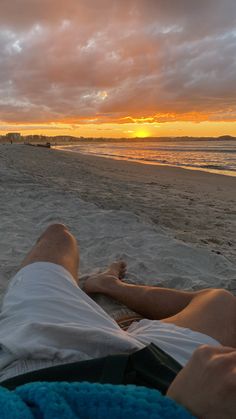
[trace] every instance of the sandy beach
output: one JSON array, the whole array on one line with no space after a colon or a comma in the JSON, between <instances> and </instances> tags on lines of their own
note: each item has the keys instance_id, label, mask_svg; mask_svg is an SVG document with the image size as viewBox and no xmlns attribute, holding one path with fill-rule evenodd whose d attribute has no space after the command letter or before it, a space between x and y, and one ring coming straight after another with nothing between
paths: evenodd
<instances>
[{"instance_id":1,"label":"sandy beach","mask_svg":"<svg viewBox=\"0 0 236 419\"><path fill-rule=\"evenodd\" d=\"M54 222L63 222L68 226L79 240L81 251L81 263L80 274L83 282L83 276L104 267L114 259L122 258L128 262L127 281L187 289L198 289L204 287L224 287L236 293L236 178L196 171L164 166L147 165L78 154L22 145L1 145L0 150L0 190L1 196L0 217L0 274L1 298L8 283L25 255L45 227ZM97 297L97 301L110 313L114 316L121 310L121 306L103 297Z\"/></svg>"}]
</instances>

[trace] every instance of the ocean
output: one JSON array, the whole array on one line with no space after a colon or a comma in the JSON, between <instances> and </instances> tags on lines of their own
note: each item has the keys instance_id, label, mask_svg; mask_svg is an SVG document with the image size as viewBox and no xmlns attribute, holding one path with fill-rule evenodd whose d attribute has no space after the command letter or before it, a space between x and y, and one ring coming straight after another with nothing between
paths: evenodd
<instances>
[{"instance_id":1,"label":"ocean","mask_svg":"<svg viewBox=\"0 0 236 419\"><path fill-rule=\"evenodd\" d=\"M139 162L145 164L159 164L180 167L192 170L199 170L231 176L236 176L236 140L222 140L218 139L204 140L193 139L191 140L152 139L128 140L105 140L81 140L75 145L57 146L54 148L66 151L95 155L109 158L127 160Z\"/></svg>"}]
</instances>

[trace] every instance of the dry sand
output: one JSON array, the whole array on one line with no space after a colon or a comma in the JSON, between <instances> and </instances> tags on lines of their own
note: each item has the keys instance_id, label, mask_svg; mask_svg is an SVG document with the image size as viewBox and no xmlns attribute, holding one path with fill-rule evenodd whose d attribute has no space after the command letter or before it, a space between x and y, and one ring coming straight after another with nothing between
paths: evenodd
<instances>
[{"instance_id":1,"label":"dry sand","mask_svg":"<svg viewBox=\"0 0 236 419\"><path fill-rule=\"evenodd\" d=\"M0 216L0 260L1 296L20 262L44 228L49 224L55 222L63 222L68 225L80 242L81 252L81 276L105 266L114 259L122 256L128 263L127 281L188 289L198 289L204 287L223 287L236 291L236 178L164 166L156 166L116 160L21 145L1 145L0 150L0 191L1 195ZM97 299L111 314L116 315L121 306L104 298Z\"/></svg>"}]
</instances>

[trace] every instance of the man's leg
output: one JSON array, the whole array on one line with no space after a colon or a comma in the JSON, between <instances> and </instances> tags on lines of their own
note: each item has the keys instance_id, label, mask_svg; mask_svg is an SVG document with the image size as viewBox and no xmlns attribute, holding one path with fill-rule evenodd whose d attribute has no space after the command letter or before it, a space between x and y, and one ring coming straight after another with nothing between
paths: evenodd
<instances>
[{"instance_id":1,"label":"man's leg","mask_svg":"<svg viewBox=\"0 0 236 419\"><path fill-rule=\"evenodd\" d=\"M236 348L236 298L228 291L221 289L212 289L203 294L196 295L187 307L176 315L163 320L165 323L173 323L181 327L185 327L208 335L219 341L222 345Z\"/></svg>"},{"instance_id":2,"label":"man's leg","mask_svg":"<svg viewBox=\"0 0 236 419\"><path fill-rule=\"evenodd\" d=\"M79 253L77 242L75 238L67 229L63 224L53 224L47 228L45 232L41 235L32 249L28 254L21 264L20 268L24 267L35 262L49 262L54 263L60 265L70 272L77 283L78 281Z\"/></svg>"},{"instance_id":3,"label":"man's leg","mask_svg":"<svg viewBox=\"0 0 236 419\"><path fill-rule=\"evenodd\" d=\"M115 299L147 318L175 324L179 326L188 328L209 335L224 345L236 347L236 299L230 292L223 290L211 290L209 289L196 292L188 292L162 288L127 284L114 277L109 279L102 275L89 277L85 285L85 291L89 293L94 292L102 293Z\"/></svg>"},{"instance_id":4,"label":"man's leg","mask_svg":"<svg viewBox=\"0 0 236 419\"><path fill-rule=\"evenodd\" d=\"M108 278L103 271L103 273L97 275L93 275L87 279L84 288L87 293L103 293L121 302L136 312L140 313L143 317L158 320L175 315L186 307L198 293L182 291L172 289L128 284L119 280L116 276ZM206 291L199 291L199 294L204 292Z\"/></svg>"}]
</instances>

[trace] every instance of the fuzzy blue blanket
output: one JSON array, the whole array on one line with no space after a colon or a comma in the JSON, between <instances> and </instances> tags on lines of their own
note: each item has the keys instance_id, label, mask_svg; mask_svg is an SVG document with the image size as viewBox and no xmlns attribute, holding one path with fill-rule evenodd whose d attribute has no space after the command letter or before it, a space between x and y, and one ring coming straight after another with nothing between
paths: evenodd
<instances>
[{"instance_id":1,"label":"fuzzy blue blanket","mask_svg":"<svg viewBox=\"0 0 236 419\"><path fill-rule=\"evenodd\" d=\"M146 418L151 419L189 419L194 418L186 410L167 397L163 397L158 391L132 385L118 385L89 383L85 382L79 383L53 382L36 382L20 386L12 392L0 386L0 415L1 419L90 419L123 419L127 418L131 419L142 419Z\"/></svg>"}]
</instances>

